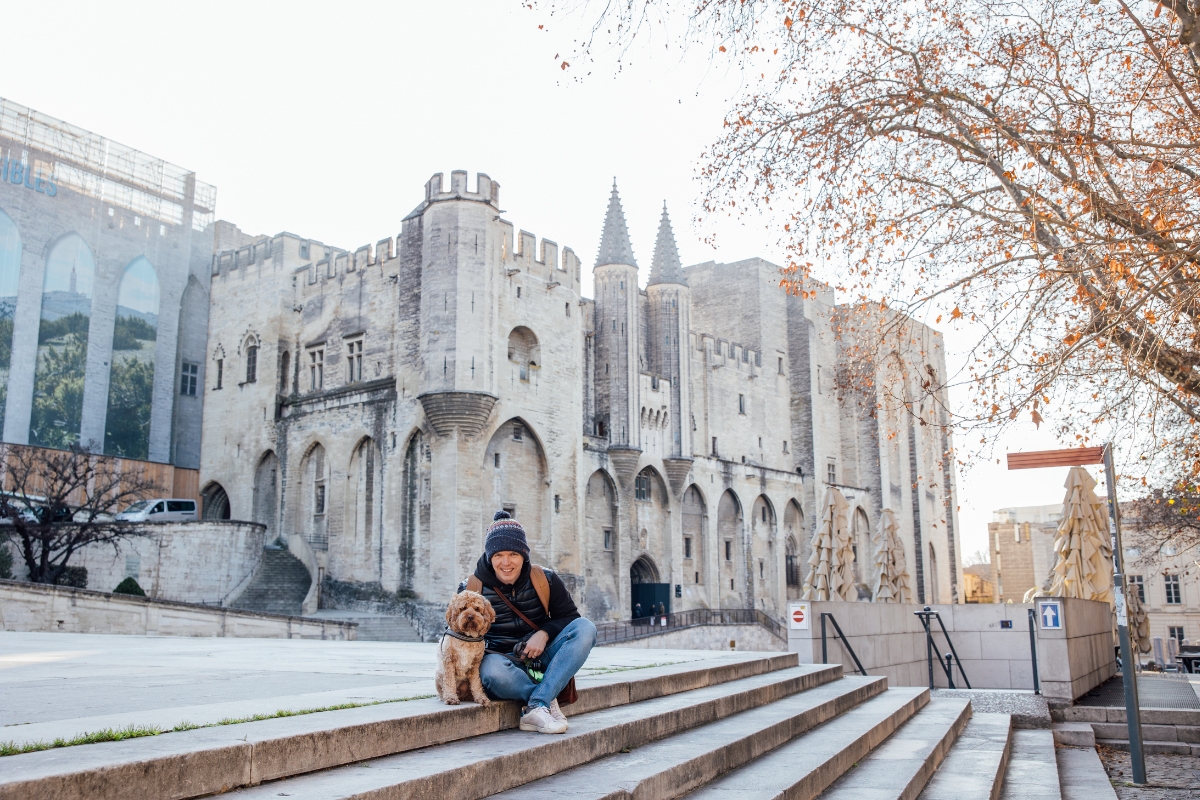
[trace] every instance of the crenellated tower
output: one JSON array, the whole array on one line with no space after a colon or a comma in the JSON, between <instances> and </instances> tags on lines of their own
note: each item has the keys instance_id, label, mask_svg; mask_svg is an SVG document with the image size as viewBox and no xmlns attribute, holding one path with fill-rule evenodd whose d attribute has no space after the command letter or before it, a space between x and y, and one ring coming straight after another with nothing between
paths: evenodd
<instances>
[{"instance_id":1,"label":"crenellated tower","mask_svg":"<svg viewBox=\"0 0 1200 800\"><path fill-rule=\"evenodd\" d=\"M639 399L638 270L616 184L615 178L594 269L595 315L595 344L596 434L607 436L611 458L622 482L630 482L641 448L638 414Z\"/></svg>"},{"instance_id":2,"label":"crenellated tower","mask_svg":"<svg viewBox=\"0 0 1200 800\"><path fill-rule=\"evenodd\" d=\"M664 465L674 492L678 494L692 464L691 427L689 423L691 413L689 393L689 360L686 353L689 331L690 290L682 266L665 201L657 235L647 292L649 311L650 340L648 350L651 373L670 382L669 426L670 430L669 452L664 456Z\"/></svg>"}]
</instances>

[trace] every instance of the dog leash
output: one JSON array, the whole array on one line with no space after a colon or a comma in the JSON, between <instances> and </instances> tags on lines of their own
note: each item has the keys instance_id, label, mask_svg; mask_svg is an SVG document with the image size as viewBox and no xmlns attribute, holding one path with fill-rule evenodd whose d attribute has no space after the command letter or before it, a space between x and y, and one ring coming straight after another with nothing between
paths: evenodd
<instances>
[{"instance_id":1,"label":"dog leash","mask_svg":"<svg viewBox=\"0 0 1200 800\"><path fill-rule=\"evenodd\" d=\"M480 636L469 636L455 632L448 628L448 625L443 632L443 638L448 635L458 640L470 643L476 643L484 641L486 637Z\"/></svg>"}]
</instances>

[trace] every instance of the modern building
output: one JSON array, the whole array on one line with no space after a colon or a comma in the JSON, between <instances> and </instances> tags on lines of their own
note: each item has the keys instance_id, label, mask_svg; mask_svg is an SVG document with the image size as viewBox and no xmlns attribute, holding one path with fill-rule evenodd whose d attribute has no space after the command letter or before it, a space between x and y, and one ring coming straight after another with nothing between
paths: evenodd
<instances>
[{"instance_id":1,"label":"modern building","mask_svg":"<svg viewBox=\"0 0 1200 800\"><path fill-rule=\"evenodd\" d=\"M802 297L779 290L779 267L760 259L682 267L665 207L648 272L639 264L614 184L593 269L594 299L582 295L582 261L572 250L514 227L501 212L500 185L482 173L470 187L467 172L452 172L449 183L435 174L396 235L350 251L288 233L260 237L217 222L218 251L211 260L211 322L200 378L205 400L201 477L207 515L259 521L281 534L301 533L317 555L318 578L366 592L442 601L475 566L492 513L503 507L525 524L536 561L559 570L593 619L627 618L640 598L662 598L672 610L705 607L757 608L779 618L807 570L809 541L826 487L837 486L850 501L859 597L869 599L873 586L872 534L884 507L896 513L918 602L957 602L961 585L954 481L942 394L925 389L945 368L941 334L900 317L908 343L877 357L872 380L851 388L838 378L849 359L833 317L856 311L835 305L831 288L815 285Z\"/></svg>"},{"instance_id":2,"label":"modern building","mask_svg":"<svg viewBox=\"0 0 1200 800\"><path fill-rule=\"evenodd\" d=\"M81 445L98 453L199 468L209 277L214 243L212 228L216 189L198 181L193 173L5 99L0 99L0 426L3 442L58 448Z\"/></svg>"}]
</instances>

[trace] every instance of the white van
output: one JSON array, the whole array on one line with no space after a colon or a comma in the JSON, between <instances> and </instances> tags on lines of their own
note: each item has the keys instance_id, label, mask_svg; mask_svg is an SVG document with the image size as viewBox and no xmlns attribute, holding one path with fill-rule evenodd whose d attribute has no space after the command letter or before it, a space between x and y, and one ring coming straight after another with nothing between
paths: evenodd
<instances>
[{"instance_id":1,"label":"white van","mask_svg":"<svg viewBox=\"0 0 1200 800\"><path fill-rule=\"evenodd\" d=\"M121 521L140 522L173 522L196 521L198 518L196 501L188 499L150 499L136 502L117 515L116 519Z\"/></svg>"}]
</instances>

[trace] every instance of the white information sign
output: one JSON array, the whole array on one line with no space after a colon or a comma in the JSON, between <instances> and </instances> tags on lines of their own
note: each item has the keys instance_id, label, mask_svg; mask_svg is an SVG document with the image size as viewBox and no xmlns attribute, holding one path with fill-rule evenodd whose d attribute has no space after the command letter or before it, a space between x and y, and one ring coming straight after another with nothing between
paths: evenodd
<instances>
[{"instance_id":1,"label":"white information sign","mask_svg":"<svg viewBox=\"0 0 1200 800\"><path fill-rule=\"evenodd\" d=\"M1039 600L1037 604L1040 625L1043 630L1058 630L1063 628L1061 603L1057 600L1051 601L1043 601Z\"/></svg>"},{"instance_id":2,"label":"white information sign","mask_svg":"<svg viewBox=\"0 0 1200 800\"><path fill-rule=\"evenodd\" d=\"M789 604L788 609L789 629L798 630L808 630L810 626L809 615L809 603L804 602Z\"/></svg>"}]
</instances>

